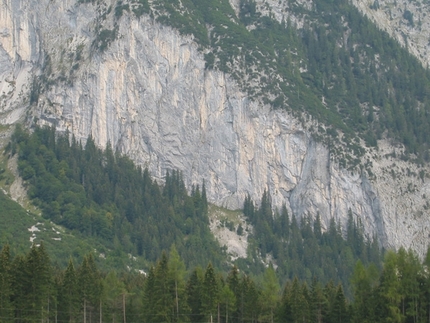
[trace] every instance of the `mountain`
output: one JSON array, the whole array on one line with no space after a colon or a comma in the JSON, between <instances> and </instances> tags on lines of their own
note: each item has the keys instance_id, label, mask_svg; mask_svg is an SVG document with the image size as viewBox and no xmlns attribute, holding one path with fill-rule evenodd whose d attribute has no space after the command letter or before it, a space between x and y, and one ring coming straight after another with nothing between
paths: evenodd
<instances>
[{"instance_id":1,"label":"mountain","mask_svg":"<svg viewBox=\"0 0 430 323\"><path fill-rule=\"evenodd\" d=\"M274 208L285 203L289 213L297 217L320 215L323 229L328 229L331 218L346 224L349 212L361 221L368 236L376 235L382 246L389 247L411 247L423 256L429 241L428 199L430 188L427 141L429 120L428 105L429 74L412 55L362 16L348 2L238 1L169 1L34 1L6 0L0 10L0 61L1 123L6 125L21 121L28 125L54 125L59 132L69 131L79 140L85 141L89 134L101 148L108 143L162 181L168 170L181 170L188 188L204 179L209 201L232 209L241 208L247 195L257 202L267 190Z\"/></svg>"}]
</instances>

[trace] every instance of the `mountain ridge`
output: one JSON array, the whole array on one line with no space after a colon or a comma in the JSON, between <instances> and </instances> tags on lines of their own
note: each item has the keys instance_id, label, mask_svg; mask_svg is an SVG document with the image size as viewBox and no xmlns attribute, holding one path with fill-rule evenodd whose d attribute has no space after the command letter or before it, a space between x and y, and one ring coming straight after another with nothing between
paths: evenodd
<instances>
[{"instance_id":1,"label":"mountain ridge","mask_svg":"<svg viewBox=\"0 0 430 323\"><path fill-rule=\"evenodd\" d=\"M290 213L298 217L308 214L315 216L319 212L326 229L331 218L345 222L349 210L362 220L368 237L376 233L381 244L388 247L410 246L423 256L427 247L429 222L426 218L426 197L430 194L428 165L417 165L392 155L401 156L405 151L381 140L379 151L369 147L361 162L362 169L349 170L340 166L322 140L317 140L299 118L279 109L271 110L271 104L248 96L230 74L207 68L207 60L192 36L183 36L176 30L162 25L146 13L137 18L122 7L118 10L89 3L74 3L40 2L34 5L40 15L17 15L21 11L26 12L22 2L9 0L10 7L2 7L3 35L0 59L8 63L2 72L3 106L2 123L10 123L24 116L27 105L32 104L27 121L56 126L58 131L71 131L79 140L91 135L102 148L108 142L142 166L148 167L153 175L162 180L167 169L183 170L188 186L204 177L209 199L219 205L240 208L247 193L257 201L266 188L271 194L274 207L280 207L285 201ZM109 19L98 21L93 19L100 16L105 11ZM309 117L308 125L317 124Z\"/></svg>"}]
</instances>

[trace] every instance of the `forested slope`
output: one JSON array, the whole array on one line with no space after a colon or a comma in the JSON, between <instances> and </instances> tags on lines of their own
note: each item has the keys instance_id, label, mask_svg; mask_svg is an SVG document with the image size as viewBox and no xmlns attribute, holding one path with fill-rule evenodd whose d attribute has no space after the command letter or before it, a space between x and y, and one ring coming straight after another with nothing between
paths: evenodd
<instances>
[{"instance_id":1,"label":"forested slope","mask_svg":"<svg viewBox=\"0 0 430 323\"><path fill-rule=\"evenodd\" d=\"M360 222L354 221L351 213L345 231L333 219L324 233L319 217L314 221L309 218L297 218L288 214L285 206L279 210L272 207L269 194L264 192L260 206L256 207L250 197L245 198L243 211L247 223L240 224L236 231L247 229L248 244L247 257L232 261L215 239L209 228L208 208L205 185L193 187L190 193L186 190L180 173L176 171L168 172L162 186L152 179L147 170L139 169L126 157L112 151L109 145L104 151L96 147L89 137L84 146L68 134L57 134L53 128L35 128L31 134L18 125L6 150L10 157L17 154L19 171L27 187L29 197L34 205L41 210L43 221L48 220L67 229L75 238L84 240L84 246L77 251L73 246L73 242L64 242L63 247L57 244L64 254L53 253L55 261L61 264L67 263L68 253L76 259L82 259L86 243L93 243L97 253L102 254L97 260L103 267L124 270L127 263L124 258L137 256L140 261L130 268L147 270L160 254L174 246L188 267L204 266L210 261L219 270L226 270L231 263L235 263L243 272L260 277L271 262L276 266L280 281L297 277L309 283L315 278L324 284L330 281L343 284L347 296L352 295L349 278L358 259L366 265L374 263L376 267L381 267L381 250L375 237L366 237ZM36 216L28 217L22 208L3 216L5 221L14 217L29 222L38 220ZM6 226L0 231L1 241L16 246L11 235L12 227ZM65 233L60 236L66 239L69 235ZM50 240L49 247L55 247Z\"/></svg>"},{"instance_id":2,"label":"forested slope","mask_svg":"<svg viewBox=\"0 0 430 323\"><path fill-rule=\"evenodd\" d=\"M109 146L104 150L97 148L89 137L84 147L72 138L70 143L67 134L57 137L53 128L36 128L31 135L18 126L9 146L10 154L19 154L19 170L22 177L28 184L28 194L45 218L90 237L95 237L109 249L141 256L150 261L155 261L162 250L168 250L174 243L188 265L202 264L210 260L219 266L225 258L221 249L210 233L208 222L206 193L203 183L202 190L197 186L188 194L180 174L174 171L166 176L166 184L162 186L152 179L147 170L138 168L126 157L114 153Z\"/></svg>"}]
</instances>

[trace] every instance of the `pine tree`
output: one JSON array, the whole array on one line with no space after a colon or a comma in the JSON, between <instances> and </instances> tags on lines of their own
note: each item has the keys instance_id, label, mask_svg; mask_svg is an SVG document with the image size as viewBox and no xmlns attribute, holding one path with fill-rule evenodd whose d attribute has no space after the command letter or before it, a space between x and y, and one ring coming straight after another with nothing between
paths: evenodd
<instances>
[{"instance_id":1,"label":"pine tree","mask_svg":"<svg viewBox=\"0 0 430 323\"><path fill-rule=\"evenodd\" d=\"M349 316L347 303L344 295L342 285L341 287L340 283L336 289L336 292L334 300L332 304L331 303L331 308L330 312L328 316L329 318L329 322L336 323L348 323L349 321Z\"/></svg>"},{"instance_id":2,"label":"pine tree","mask_svg":"<svg viewBox=\"0 0 430 323\"><path fill-rule=\"evenodd\" d=\"M202 297L202 312L206 317L207 320L212 322L214 317L217 312L217 308L219 300L219 286L216 275L215 276L215 271L211 263L209 263L205 271L202 289L203 292Z\"/></svg>"},{"instance_id":3,"label":"pine tree","mask_svg":"<svg viewBox=\"0 0 430 323\"><path fill-rule=\"evenodd\" d=\"M171 280L171 289L170 293L174 296L174 316L172 320L174 322L183 322L187 317L188 309L187 305L185 301L185 273L186 275L185 265L181 259L176 249L175 245L172 245L169 255L169 280Z\"/></svg>"},{"instance_id":4,"label":"pine tree","mask_svg":"<svg viewBox=\"0 0 430 323\"><path fill-rule=\"evenodd\" d=\"M327 300L324 294L323 290L319 281L315 277L312 281L311 289L310 314L310 322L322 323L325 318L327 310Z\"/></svg>"},{"instance_id":5,"label":"pine tree","mask_svg":"<svg viewBox=\"0 0 430 323\"><path fill-rule=\"evenodd\" d=\"M276 273L271 263L264 273L263 282L262 297L263 307L266 312L266 316L265 320L273 323L274 321L275 308L278 308L279 294L280 289Z\"/></svg>"},{"instance_id":6,"label":"pine tree","mask_svg":"<svg viewBox=\"0 0 430 323\"><path fill-rule=\"evenodd\" d=\"M247 275L243 275L241 281L240 287L241 293L240 299L238 300L240 308L240 322L256 322L260 314L260 308L261 310L260 301L260 292L257 288L253 280Z\"/></svg>"},{"instance_id":7,"label":"pine tree","mask_svg":"<svg viewBox=\"0 0 430 323\"><path fill-rule=\"evenodd\" d=\"M236 301L234 310L233 307L231 308L232 316L236 318L236 323L239 316L240 310L241 291L240 284L240 280L238 266L234 265L228 274L226 279L228 286L233 293Z\"/></svg>"},{"instance_id":8,"label":"pine tree","mask_svg":"<svg viewBox=\"0 0 430 323\"><path fill-rule=\"evenodd\" d=\"M58 315L59 321L73 323L78 321L78 317L80 301L79 296L78 281L76 272L74 266L73 261L70 259L61 282L60 290L58 298Z\"/></svg>"},{"instance_id":9,"label":"pine tree","mask_svg":"<svg viewBox=\"0 0 430 323\"><path fill-rule=\"evenodd\" d=\"M375 307L376 303L374 298L375 294L375 289L377 286L377 279L378 273L376 267L371 265L366 269L360 260L356 263L351 279L354 295L354 315L353 322L375 322L376 318L375 319L376 314Z\"/></svg>"},{"instance_id":10,"label":"pine tree","mask_svg":"<svg viewBox=\"0 0 430 323\"><path fill-rule=\"evenodd\" d=\"M154 321L159 322L170 322L171 320L175 303L175 299L171 291L169 280L169 265L167 257L167 253L163 252L161 258L158 262L155 268L154 273L154 282L153 297L155 298L154 311Z\"/></svg>"},{"instance_id":11,"label":"pine tree","mask_svg":"<svg viewBox=\"0 0 430 323\"><path fill-rule=\"evenodd\" d=\"M26 303L28 315L27 316L30 321L38 321L42 320L47 316L46 312L48 308L49 296L52 275L50 271L51 268L49 258L44 247L43 243L38 247L34 244L26 257L25 262L26 283L28 284L28 292L26 295Z\"/></svg>"},{"instance_id":12,"label":"pine tree","mask_svg":"<svg viewBox=\"0 0 430 323\"><path fill-rule=\"evenodd\" d=\"M202 306L203 284L203 275L201 267L197 267L192 271L187 283L186 290L187 300L188 306L190 309L190 322L203 322L205 316L202 311Z\"/></svg>"},{"instance_id":13,"label":"pine tree","mask_svg":"<svg viewBox=\"0 0 430 323\"><path fill-rule=\"evenodd\" d=\"M430 247L428 247L426 255L423 264L423 273L424 273L422 277L423 281L422 284L423 296L423 300L424 314L427 319L428 322L430 322Z\"/></svg>"},{"instance_id":14,"label":"pine tree","mask_svg":"<svg viewBox=\"0 0 430 323\"><path fill-rule=\"evenodd\" d=\"M225 309L225 323L228 323L229 319L229 314L232 308L233 310L236 304L236 298L233 292L229 287L229 285L225 284L221 289L220 294L220 298L221 304Z\"/></svg>"},{"instance_id":15,"label":"pine tree","mask_svg":"<svg viewBox=\"0 0 430 323\"><path fill-rule=\"evenodd\" d=\"M11 269L10 250L9 245L6 244L2 249L0 253L0 321L5 322L13 322L13 307L11 302L12 292L12 282Z\"/></svg>"},{"instance_id":16,"label":"pine tree","mask_svg":"<svg viewBox=\"0 0 430 323\"><path fill-rule=\"evenodd\" d=\"M293 317L291 299L290 300L291 293L290 288L291 290L291 283L287 282L285 285L282 296L281 301L281 303L278 314L279 319L283 322L292 322L294 318ZM316 320L315 320L315 322L320 322Z\"/></svg>"},{"instance_id":17,"label":"pine tree","mask_svg":"<svg viewBox=\"0 0 430 323\"><path fill-rule=\"evenodd\" d=\"M95 309L99 306L100 302L101 288L100 276L96 267L92 254L88 254L90 255L85 256L82 263L77 272L77 277L80 293L81 302L83 311L83 322L86 323L89 314L91 318L91 313L88 314L89 310L95 312Z\"/></svg>"},{"instance_id":18,"label":"pine tree","mask_svg":"<svg viewBox=\"0 0 430 323\"><path fill-rule=\"evenodd\" d=\"M15 310L15 318L18 322L27 319L28 310L27 305L27 298L26 296L29 292L29 288L27 282L26 262L24 256L18 255L13 259L12 264L12 288L13 292L12 299L13 306Z\"/></svg>"},{"instance_id":19,"label":"pine tree","mask_svg":"<svg viewBox=\"0 0 430 323\"><path fill-rule=\"evenodd\" d=\"M399 276L401 277L399 289L401 296L401 311L404 316L406 316L406 320L418 321L419 314L419 281L418 279L421 266L417 256L411 251L407 252L404 248L400 248L397 254L397 268L399 272Z\"/></svg>"},{"instance_id":20,"label":"pine tree","mask_svg":"<svg viewBox=\"0 0 430 323\"><path fill-rule=\"evenodd\" d=\"M305 287L301 285L297 277L295 277L292 283L289 297L291 306L291 310L293 319L293 322L306 322L306 320L309 316L309 311L308 309L309 305L304 293Z\"/></svg>"},{"instance_id":21,"label":"pine tree","mask_svg":"<svg viewBox=\"0 0 430 323\"><path fill-rule=\"evenodd\" d=\"M396 253L389 250L385 256L384 267L380 277L380 285L378 289L378 298L380 299L379 306L379 312L381 316L389 322L402 322L404 318L400 310L399 306L401 302L402 296L400 293L400 281L398 276L397 259Z\"/></svg>"},{"instance_id":22,"label":"pine tree","mask_svg":"<svg viewBox=\"0 0 430 323\"><path fill-rule=\"evenodd\" d=\"M105 310L103 312L104 321L108 321L115 322L123 321L124 313L124 308L123 297L125 291L125 287L123 283L117 276L116 271L110 271L107 275L103 281L103 294L105 295L103 308L104 306ZM145 314L147 308L144 302ZM152 322L150 320L146 322Z\"/></svg>"},{"instance_id":23,"label":"pine tree","mask_svg":"<svg viewBox=\"0 0 430 323\"><path fill-rule=\"evenodd\" d=\"M145 282L143 294L143 309L145 322L151 322L154 320L155 312L155 300L153 297L153 291L155 287L155 277L154 268L152 265L150 268Z\"/></svg>"}]
</instances>

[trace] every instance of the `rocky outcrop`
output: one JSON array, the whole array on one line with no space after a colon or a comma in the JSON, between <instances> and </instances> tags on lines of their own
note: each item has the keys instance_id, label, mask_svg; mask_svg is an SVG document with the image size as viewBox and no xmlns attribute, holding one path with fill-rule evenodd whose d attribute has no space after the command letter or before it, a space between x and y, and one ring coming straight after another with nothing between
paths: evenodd
<instances>
[{"instance_id":1,"label":"rocky outcrop","mask_svg":"<svg viewBox=\"0 0 430 323\"><path fill-rule=\"evenodd\" d=\"M427 18L430 13L430 5L428 2L412 1L377 0L354 0L353 3L357 8L378 26L404 46L407 46L409 52L418 58L422 63L424 67L428 68L430 61L429 53L430 49L429 37L430 33L430 20Z\"/></svg>"},{"instance_id":2,"label":"rocky outcrop","mask_svg":"<svg viewBox=\"0 0 430 323\"><path fill-rule=\"evenodd\" d=\"M421 169L388 156L394 148L390 146L378 152L368 152L367 161L372 164L373 175L370 179L364 173L346 171L333 162L328 149L314 139L302 124L285 112L271 109L260 102L252 101L229 76L218 71L206 70L203 56L191 37L181 36L176 30L160 25L147 15L137 18L125 13L119 21L107 20L104 30L117 32L116 39L103 51L94 49L97 9L93 4L77 4L73 1L35 1L5 0L0 10L0 57L1 89L7 93L2 98L2 123L9 123L18 119L19 113L29 106L29 97L32 93L32 107L28 111L39 123L55 125L59 131L69 130L79 139L85 140L90 134L101 147L109 142L161 180L169 169L181 169L188 185L205 182L210 202L233 209L241 207L246 193L258 201L265 189L271 193L273 206L281 206L284 202L292 215L298 216L319 214L326 226L332 217L345 223L349 210L363 222L367 235L376 234L384 246L412 246L422 254L427 247L429 223L425 196L430 196L430 183L427 177L417 175ZM40 74L48 78L50 82L33 81L31 76ZM38 96L33 87L44 86L44 90ZM409 174L402 172L408 167ZM390 168L395 170L394 177Z\"/></svg>"},{"instance_id":3,"label":"rocky outcrop","mask_svg":"<svg viewBox=\"0 0 430 323\"><path fill-rule=\"evenodd\" d=\"M399 42L403 46L407 47L409 52L415 56L422 63L424 67L428 68L430 61L430 44L429 40L430 30L430 5L428 2L400 0L353 0L351 3L364 15L365 15L377 26ZM301 16L295 16L291 14L290 6L300 6L308 10L313 10L315 1L311 0L299 0L292 2L284 0L255 0L257 10L264 15L272 17L280 22L290 20L297 28L302 28L307 19L306 15ZM239 7L239 1L235 0L230 0L231 5L238 13Z\"/></svg>"}]
</instances>

